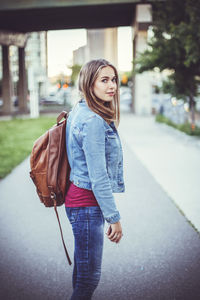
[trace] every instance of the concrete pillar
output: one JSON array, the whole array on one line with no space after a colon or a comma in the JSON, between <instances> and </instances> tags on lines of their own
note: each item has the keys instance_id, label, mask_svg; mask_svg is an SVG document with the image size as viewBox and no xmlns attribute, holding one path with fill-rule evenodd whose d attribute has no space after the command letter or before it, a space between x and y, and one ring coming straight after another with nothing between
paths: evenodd
<instances>
[{"instance_id":1,"label":"concrete pillar","mask_svg":"<svg viewBox=\"0 0 200 300\"><path fill-rule=\"evenodd\" d=\"M39 116L39 102L38 87L36 79L36 76L34 71L34 67L32 66L30 66L28 70L29 83L30 99L30 117L33 118L38 118Z\"/></svg>"},{"instance_id":2,"label":"concrete pillar","mask_svg":"<svg viewBox=\"0 0 200 300\"><path fill-rule=\"evenodd\" d=\"M27 75L25 65L25 48L18 48L19 60L19 75L18 90L19 108L19 112L22 113L28 112L27 111L27 97L28 93L27 86Z\"/></svg>"},{"instance_id":3,"label":"concrete pillar","mask_svg":"<svg viewBox=\"0 0 200 300\"><path fill-rule=\"evenodd\" d=\"M87 30L87 38L88 56L88 60L98 59L99 58L103 58L104 56L104 34L105 30L103 29L91 29Z\"/></svg>"},{"instance_id":4,"label":"concrete pillar","mask_svg":"<svg viewBox=\"0 0 200 300\"><path fill-rule=\"evenodd\" d=\"M136 11L135 18L133 26L133 58L135 59L139 53L143 52L147 47L147 32L148 28L151 23L151 5L147 4L136 5ZM133 111L137 114L151 114L151 92L152 94L151 87L151 77L150 72L145 72L141 74L136 74L133 79Z\"/></svg>"},{"instance_id":5,"label":"concrete pillar","mask_svg":"<svg viewBox=\"0 0 200 300\"><path fill-rule=\"evenodd\" d=\"M11 114L13 109L12 98L12 86L10 70L9 51L9 46L2 46L2 52L3 70L2 87L2 91L3 105L2 110L3 114Z\"/></svg>"},{"instance_id":6,"label":"concrete pillar","mask_svg":"<svg viewBox=\"0 0 200 300\"><path fill-rule=\"evenodd\" d=\"M91 29L87 30L87 36L88 60L103 58L109 61L117 67L118 67L118 63L117 42L118 44L117 28L107 28L105 29Z\"/></svg>"},{"instance_id":7,"label":"concrete pillar","mask_svg":"<svg viewBox=\"0 0 200 300\"><path fill-rule=\"evenodd\" d=\"M115 67L118 68L118 33L117 28L106 28L104 31L104 57L113 64L114 64Z\"/></svg>"}]
</instances>

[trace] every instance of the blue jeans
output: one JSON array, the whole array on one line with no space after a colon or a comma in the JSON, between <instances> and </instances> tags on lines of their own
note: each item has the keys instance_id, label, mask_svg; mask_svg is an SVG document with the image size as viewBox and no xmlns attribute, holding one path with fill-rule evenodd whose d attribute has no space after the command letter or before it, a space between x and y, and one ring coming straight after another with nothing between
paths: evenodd
<instances>
[{"instance_id":1,"label":"blue jeans","mask_svg":"<svg viewBox=\"0 0 200 300\"><path fill-rule=\"evenodd\" d=\"M87 300L91 299L92 295L98 284L100 279L103 248L104 230L104 218L100 209L97 205L92 207L80 207L72 208L66 207L66 212L70 222L71 223L74 236L75 247L74 252L74 258L73 281L73 293L70 300Z\"/></svg>"}]
</instances>

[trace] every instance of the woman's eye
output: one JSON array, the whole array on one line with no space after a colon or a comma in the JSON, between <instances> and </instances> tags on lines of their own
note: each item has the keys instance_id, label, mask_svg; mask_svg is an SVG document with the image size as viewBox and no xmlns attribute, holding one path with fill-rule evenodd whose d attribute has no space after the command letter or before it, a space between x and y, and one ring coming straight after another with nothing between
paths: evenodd
<instances>
[{"instance_id":1,"label":"woman's eye","mask_svg":"<svg viewBox=\"0 0 200 300\"><path fill-rule=\"evenodd\" d=\"M103 79L102 81L103 83L107 83L108 81L108 79ZM116 78L114 78L110 81L115 82L116 82Z\"/></svg>"}]
</instances>

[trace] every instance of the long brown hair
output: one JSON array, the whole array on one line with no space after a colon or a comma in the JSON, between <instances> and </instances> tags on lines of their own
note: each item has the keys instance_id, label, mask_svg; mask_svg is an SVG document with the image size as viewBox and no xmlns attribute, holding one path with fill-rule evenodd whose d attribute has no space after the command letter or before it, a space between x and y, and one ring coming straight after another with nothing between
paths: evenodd
<instances>
[{"instance_id":1,"label":"long brown hair","mask_svg":"<svg viewBox=\"0 0 200 300\"><path fill-rule=\"evenodd\" d=\"M104 59L98 59L96 60L92 60L85 64L81 69L79 75L79 80L78 82L79 90L84 96L87 103L91 110L98 114L108 123L114 121L118 127L120 119L119 98L119 80L118 73L115 67L111 63ZM116 93L113 98L113 101L109 102L105 102L101 101L96 97L93 91L93 87L94 83L98 76L99 71L103 68L108 66L112 67L115 73L116 78L117 88Z\"/></svg>"}]
</instances>

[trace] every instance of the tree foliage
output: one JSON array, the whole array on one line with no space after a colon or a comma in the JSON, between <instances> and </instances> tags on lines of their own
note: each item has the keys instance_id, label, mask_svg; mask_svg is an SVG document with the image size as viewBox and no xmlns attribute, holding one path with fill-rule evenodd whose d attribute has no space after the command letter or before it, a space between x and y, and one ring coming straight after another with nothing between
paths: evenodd
<instances>
[{"instance_id":1,"label":"tree foliage","mask_svg":"<svg viewBox=\"0 0 200 300\"><path fill-rule=\"evenodd\" d=\"M163 84L165 90L178 98L182 97L184 98L189 97L190 101L193 101L193 97L198 95L198 86L200 82L200 1L194 0L165 0L167 1L157 2L152 6L153 28L153 37L149 43L149 48L136 59L136 70L139 72L143 72L149 70L153 70L156 66L162 71L166 69L171 70L171 74L168 79L168 81Z\"/></svg>"},{"instance_id":2,"label":"tree foliage","mask_svg":"<svg viewBox=\"0 0 200 300\"><path fill-rule=\"evenodd\" d=\"M71 82L73 86L74 85L79 73L82 66L77 64L73 65L68 67L72 70L71 78Z\"/></svg>"}]
</instances>

